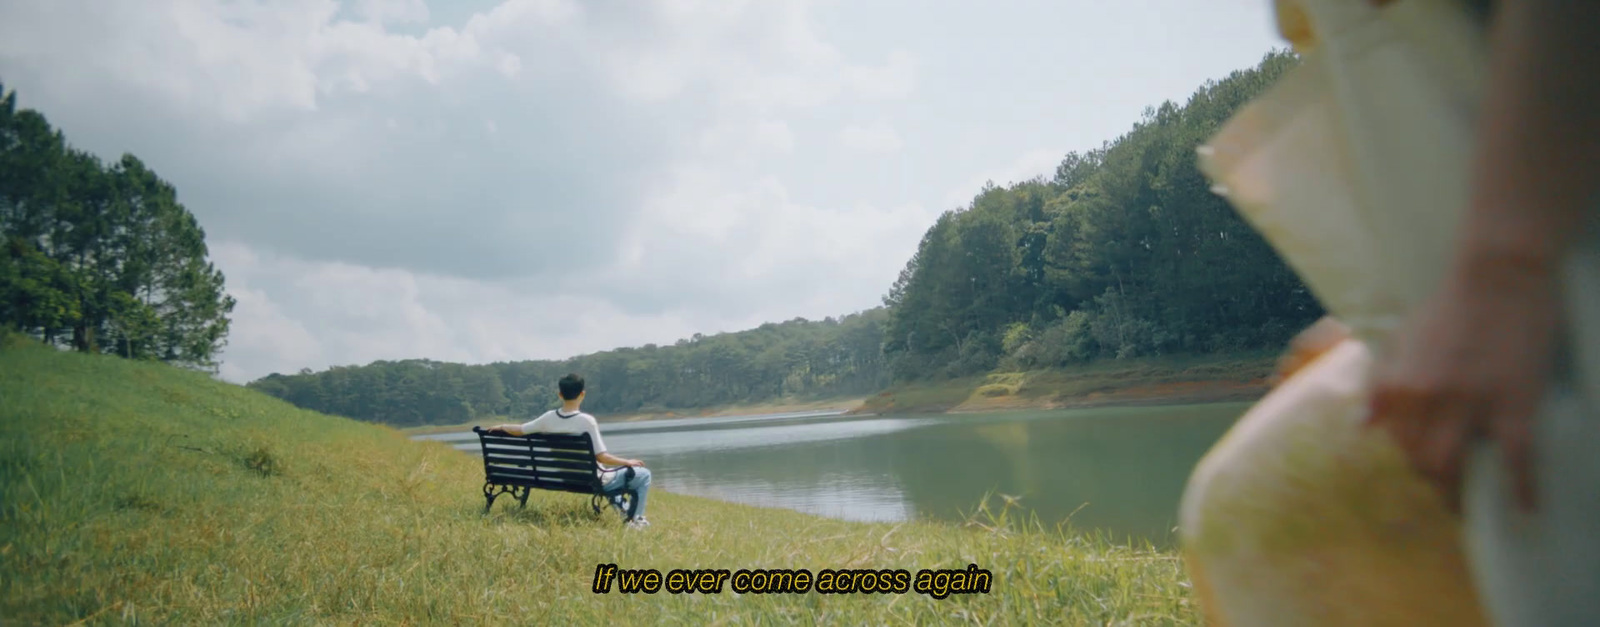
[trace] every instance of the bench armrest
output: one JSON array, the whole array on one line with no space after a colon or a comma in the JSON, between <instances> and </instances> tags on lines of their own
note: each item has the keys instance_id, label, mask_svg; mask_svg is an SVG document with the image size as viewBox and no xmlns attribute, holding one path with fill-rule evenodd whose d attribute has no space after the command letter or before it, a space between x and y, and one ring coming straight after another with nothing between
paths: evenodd
<instances>
[{"instance_id":1,"label":"bench armrest","mask_svg":"<svg viewBox=\"0 0 1600 627\"><path fill-rule=\"evenodd\" d=\"M631 481L635 472L632 466L625 465L621 466L609 467L603 464L596 462L596 465L599 470L603 472L610 472L621 471L625 472L627 476L627 480Z\"/></svg>"}]
</instances>

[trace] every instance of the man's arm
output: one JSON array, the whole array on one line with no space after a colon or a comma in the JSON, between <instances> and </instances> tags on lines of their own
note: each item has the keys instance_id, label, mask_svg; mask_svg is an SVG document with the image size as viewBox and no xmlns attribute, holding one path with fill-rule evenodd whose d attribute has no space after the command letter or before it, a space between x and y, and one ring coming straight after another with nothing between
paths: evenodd
<instances>
[{"instance_id":1,"label":"man's arm","mask_svg":"<svg viewBox=\"0 0 1600 627\"><path fill-rule=\"evenodd\" d=\"M644 463L639 460L616 457L608 452L603 452L595 454L597 461L604 465L611 466L630 466L643 467Z\"/></svg>"},{"instance_id":2,"label":"man's arm","mask_svg":"<svg viewBox=\"0 0 1600 627\"><path fill-rule=\"evenodd\" d=\"M1600 192L1600 108L1600 49L1593 37L1600 24L1600 3L1586 0L1504 0L1497 7L1491 45L1490 81L1482 114L1473 172L1474 187L1451 273L1440 290L1397 340L1392 361L1382 365L1373 390L1372 421L1389 429L1415 468L1434 482L1450 505L1457 505L1466 444L1486 435L1499 443L1511 472L1516 496L1524 509L1534 505L1530 424L1547 386L1560 319L1560 266L1585 225Z\"/></svg>"},{"instance_id":3,"label":"man's arm","mask_svg":"<svg viewBox=\"0 0 1600 627\"><path fill-rule=\"evenodd\" d=\"M486 428L492 432L502 432L510 435L517 436L525 435L522 424L502 424Z\"/></svg>"},{"instance_id":4,"label":"man's arm","mask_svg":"<svg viewBox=\"0 0 1600 627\"><path fill-rule=\"evenodd\" d=\"M614 466L643 466L643 463L637 460L619 457L610 454L607 450L597 422L592 416L582 415L578 418L583 421L583 425L597 451L596 460L603 465Z\"/></svg>"}]
</instances>

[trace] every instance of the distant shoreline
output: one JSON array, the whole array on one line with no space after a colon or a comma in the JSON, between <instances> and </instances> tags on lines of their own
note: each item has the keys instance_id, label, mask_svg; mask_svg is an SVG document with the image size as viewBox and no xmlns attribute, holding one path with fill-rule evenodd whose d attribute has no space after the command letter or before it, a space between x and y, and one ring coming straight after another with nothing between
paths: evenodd
<instances>
[{"instance_id":1,"label":"distant shoreline","mask_svg":"<svg viewBox=\"0 0 1600 627\"><path fill-rule=\"evenodd\" d=\"M1257 400L1271 388L1267 380L1276 358L1261 354L1204 358L1156 358L1103 363L1072 369L1000 373L936 382L923 382L896 386L872 396L808 401L787 401L723 406L696 410L646 412L596 416L602 424L611 424L686 418L730 418L816 411L835 411L847 416L923 415L985 413L1130 406L1151 406ZM502 417L455 425L412 427L399 430L408 435L426 435L468 431L475 425L512 422Z\"/></svg>"},{"instance_id":2,"label":"distant shoreline","mask_svg":"<svg viewBox=\"0 0 1600 627\"><path fill-rule=\"evenodd\" d=\"M973 402L947 408L892 408L875 410L865 406L846 412L851 416L899 416L985 414L1021 411L1039 411L1120 407L1158 406L1257 401L1271 389L1266 382L1241 383L1225 381L1213 382L1194 382L1177 390L1147 389L1126 390L1110 394L1091 394L1075 399L995 403Z\"/></svg>"},{"instance_id":3,"label":"distant shoreline","mask_svg":"<svg viewBox=\"0 0 1600 627\"><path fill-rule=\"evenodd\" d=\"M765 403L722 406L709 408L674 411L642 412L608 415L600 414L595 417L602 424L610 424L672 419L697 418L728 418L817 411L833 411L849 414L863 405L866 397L849 397L848 398L811 401L777 401ZM498 424L518 421L505 417L495 417L463 424L449 425L433 425L398 429L408 435L426 435L470 431L474 425Z\"/></svg>"},{"instance_id":4,"label":"distant shoreline","mask_svg":"<svg viewBox=\"0 0 1600 627\"><path fill-rule=\"evenodd\" d=\"M1065 369L1006 372L934 382L922 382L896 386L871 397L850 413L885 415L986 413L1019 410L1045 410L1099 407L1254 401L1271 389L1268 379L1276 364L1276 354L1244 353L1235 355L1162 357L1101 362Z\"/></svg>"}]
</instances>

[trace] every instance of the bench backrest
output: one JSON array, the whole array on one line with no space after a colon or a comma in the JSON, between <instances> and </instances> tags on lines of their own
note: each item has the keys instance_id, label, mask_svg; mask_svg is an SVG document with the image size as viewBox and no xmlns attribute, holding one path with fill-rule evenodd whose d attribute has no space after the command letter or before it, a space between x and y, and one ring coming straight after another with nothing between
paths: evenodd
<instances>
[{"instance_id":1,"label":"bench backrest","mask_svg":"<svg viewBox=\"0 0 1600 627\"><path fill-rule=\"evenodd\" d=\"M487 482L491 483L588 494L598 492L601 484L596 473L599 469L590 437L587 433L577 434L536 433L519 436L491 432L478 427L473 427L481 442Z\"/></svg>"}]
</instances>

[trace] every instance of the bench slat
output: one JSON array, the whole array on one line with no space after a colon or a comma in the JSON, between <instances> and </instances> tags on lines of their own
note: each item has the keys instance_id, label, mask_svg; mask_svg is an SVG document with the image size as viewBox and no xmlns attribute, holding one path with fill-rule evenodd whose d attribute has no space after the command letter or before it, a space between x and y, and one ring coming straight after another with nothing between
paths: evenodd
<instances>
[{"instance_id":1,"label":"bench slat","mask_svg":"<svg viewBox=\"0 0 1600 627\"><path fill-rule=\"evenodd\" d=\"M593 449L586 443L551 443L519 441L515 442L488 441L481 443L485 449L491 448L495 450L515 451L544 450L551 450L575 452L587 452Z\"/></svg>"},{"instance_id":2,"label":"bench slat","mask_svg":"<svg viewBox=\"0 0 1600 627\"><path fill-rule=\"evenodd\" d=\"M588 483L592 482L596 480L596 475L592 473L569 471L548 471L540 470L538 473L538 481L544 481L549 480Z\"/></svg>"},{"instance_id":3,"label":"bench slat","mask_svg":"<svg viewBox=\"0 0 1600 627\"><path fill-rule=\"evenodd\" d=\"M498 467L490 467L488 473L492 477L499 477L516 478L539 481L566 481L586 483L595 479L596 475L590 473L570 471L547 470L532 471L528 469L509 469Z\"/></svg>"},{"instance_id":4,"label":"bench slat","mask_svg":"<svg viewBox=\"0 0 1600 627\"><path fill-rule=\"evenodd\" d=\"M540 463L555 461L560 461L569 463L592 464L596 462L595 456L589 453L547 452L513 454L490 450L484 452L483 456L486 460L501 463L509 463L523 465L536 461Z\"/></svg>"},{"instance_id":5,"label":"bench slat","mask_svg":"<svg viewBox=\"0 0 1600 627\"><path fill-rule=\"evenodd\" d=\"M593 452L592 447L586 442L579 444L557 443L534 443L533 450L540 451L549 450L575 452Z\"/></svg>"},{"instance_id":6,"label":"bench slat","mask_svg":"<svg viewBox=\"0 0 1600 627\"><path fill-rule=\"evenodd\" d=\"M490 466L487 473L491 481L496 478L500 477L519 478L529 480L534 480L538 478L538 474L531 469L523 468L508 468L497 466Z\"/></svg>"},{"instance_id":7,"label":"bench slat","mask_svg":"<svg viewBox=\"0 0 1600 627\"><path fill-rule=\"evenodd\" d=\"M586 446L589 442L585 434L538 433L524 436L519 436L480 434L480 441L526 446L531 443L537 446L544 445L569 446Z\"/></svg>"},{"instance_id":8,"label":"bench slat","mask_svg":"<svg viewBox=\"0 0 1600 627\"><path fill-rule=\"evenodd\" d=\"M565 460L557 460L541 459L531 462L525 457L519 457L514 461L505 461L499 456L493 456L488 462L496 467L500 465L508 465L524 467L531 465L536 466L542 469L573 470L594 472L600 469L594 461L584 462Z\"/></svg>"},{"instance_id":9,"label":"bench slat","mask_svg":"<svg viewBox=\"0 0 1600 627\"><path fill-rule=\"evenodd\" d=\"M541 457L551 455L558 455L577 456L587 459L593 459L595 454L593 450L585 448L585 449L534 449L531 454Z\"/></svg>"},{"instance_id":10,"label":"bench slat","mask_svg":"<svg viewBox=\"0 0 1600 627\"><path fill-rule=\"evenodd\" d=\"M480 436L480 443L485 447L490 447L520 450L529 450L529 448L575 451L589 451L593 448L586 436L567 436L563 435L559 437L498 437Z\"/></svg>"},{"instance_id":11,"label":"bench slat","mask_svg":"<svg viewBox=\"0 0 1600 627\"><path fill-rule=\"evenodd\" d=\"M591 477L595 477L594 471L577 471L545 468L541 466L537 469L522 467L511 467L496 465L487 466L487 473L492 476L498 476L521 477L530 479L551 478L561 479L586 480Z\"/></svg>"},{"instance_id":12,"label":"bench slat","mask_svg":"<svg viewBox=\"0 0 1600 627\"><path fill-rule=\"evenodd\" d=\"M525 455L505 455L485 453L483 456L486 462L491 463L515 465L531 465L535 463L535 459Z\"/></svg>"},{"instance_id":13,"label":"bench slat","mask_svg":"<svg viewBox=\"0 0 1600 627\"><path fill-rule=\"evenodd\" d=\"M595 460L595 456L592 452L584 451L535 451L532 454L535 459L546 460L566 460L580 462L587 462Z\"/></svg>"},{"instance_id":14,"label":"bench slat","mask_svg":"<svg viewBox=\"0 0 1600 627\"><path fill-rule=\"evenodd\" d=\"M530 467L517 467L494 464L486 466L486 473L490 475L524 476L530 479L543 472Z\"/></svg>"},{"instance_id":15,"label":"bench slat","mask_svg":"<svg viewBox=\"0 0 1600 627\"><path fill-rule=\"evenodd\" d=\"M525 474L531 477L535 473L542 474L548 472L560 472L560 469L547 468L540 466L536 471L534 467L522 466L516 466L501 464L490 464L486 466L486 471L492 474L497 473Z\"/></svg>"},{"instance_id":16,"label":"bench slat","mask_svg":"<svg viewBox=\"0 0 1600 627\"><path fill-rule=\"evenodd\" d=\"M592 454L593 450L588 447L556 447L544 446L533 448L524 443L516 446L492 443L482 445L482 450L505 453L521 454L551 452L577 453L581 454L588 453Z\"/></svg>"},{"instance_id":17,"label":"bench slat","mask_svg":"<svg viewBox=\"0 0 1600 627\"><path fill-rule=\"evenodd\" d=\"M528 444L524 443L510 444L512 443L490 442L486 442L482 443L484 450L503 451L511 452L512 451L525 453L530 450Z\"/></svg>"},{"instance_id":18,"label":"bench slat","mask_svg":"<svg viewBox=\"0 0 1600 627\"><path fill-rule=\"evenodd\" d=\"M527 467L512 467L496 465L491 465L486 468L487 474L492 475L520 476L532 479L542 477L568 476L569 472L574 477L598 476L593 471L587 472L540 467L536 469Z\"/></svg>"},{"instance_id":19,"label":"bench slat","mask_svg":"<svg viewBox=\"0 0 1600 627\"><path fill-rule=\"evenodd\" d=\"M518 451L506 449L488 448L483 448L480 452L484 455L497 455L507 457L514 457L520 459L525 459L529 458L528 451L524 450Z\"/></svg>"},{"instance_id":20,"label":"bench slat","mask_svg":"<svg viewBox=\"0 0 1600 627\"><path fill-rule=\"evenodd\" d=\"M523 453L530 451L537 453L544 453L544 451L560 451L560 453L594 453L594 449L587 446L543 445L536 445L530 446L524 441L515 445L509 445L509 443L498 443L498 441L486 441L483 445L483 449L490 449L490 451L501 451Z\"/></svg>"},{"instance_id":21,"label":"bench slat","mask_svg":"<svg viewBox=\"0 0 1600 627\"><path fill-rule=\"evenodd\" d=\"M533 480L521 478L505 478L501 480L494 480L490 483L498 484L530 487L538 489L573 492L587 494L593 494L597 492L592 482L585 482Z\"/></svg>"},{"instance_id":22,"label":"bench slat","mask_svg":"<svg viewBox=\"0 0 1600 627\"><path fill-rule=\"evenodd\" d=\"M483 458L484 464L497 465L521 465L526 468L530 465L537 465L543 469L572 470L588 470L592 472L600 469L600 465L596 464L593 458L585 462L568 461L568 459L528 459L528 457L502 456L498 454L486 454Z\"/></svg>"},{"instance_id":23,"label":"bench slat","mask_svg":"<svg viewBox=\"0 0 1600 627\"><path fill-rule=\"evenodd\" d=\"M551 446L585 448L592 444L586 434L556 434L542 433L528 436L525 438L536 446Z\"/></svg>"}]
</instances>

